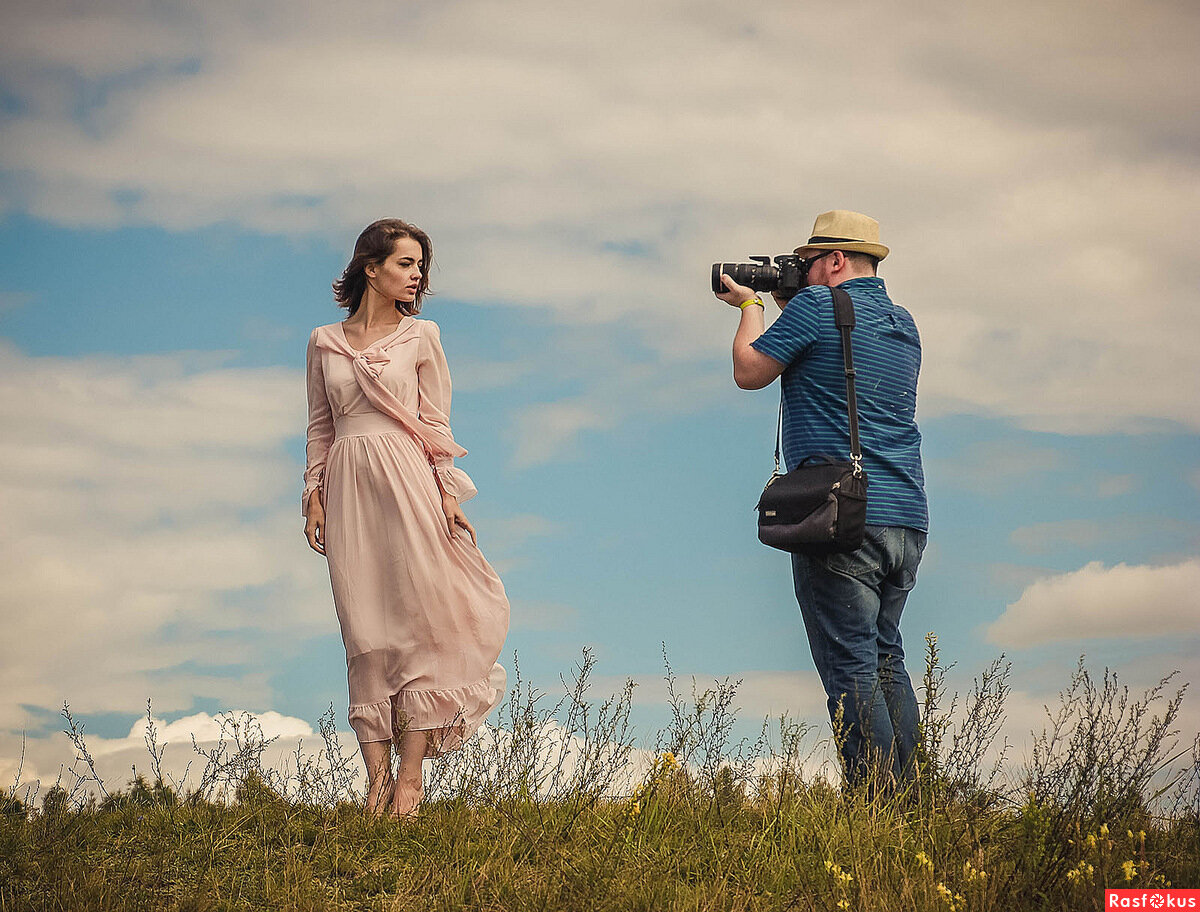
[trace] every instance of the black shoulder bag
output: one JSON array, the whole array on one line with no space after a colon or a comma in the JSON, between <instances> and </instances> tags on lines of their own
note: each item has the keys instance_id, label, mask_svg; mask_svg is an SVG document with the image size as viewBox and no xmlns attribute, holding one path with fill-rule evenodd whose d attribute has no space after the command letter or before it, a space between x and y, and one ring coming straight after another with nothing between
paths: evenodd
<instances>
[{"instance_id":1,"label":"black shoulder bag","mask_svg":"<svg viewBox=\"0 0 1200 912\"><path fill-rule=\"evenodd\" d=\"M850 461L837 460L822 456L809 456L785 475L780 472L780 452L782 421L782 395L775 454L775 468L757 504L759 540L765 544L789 552L819 554L855 551L863 542L867 500L867 476L862 467L853 361L850 334L855 324L854 305L848 293L837 287L832 288L835 321L840 331L846 382L850 440Z\"/></svg>"}]
</instances>

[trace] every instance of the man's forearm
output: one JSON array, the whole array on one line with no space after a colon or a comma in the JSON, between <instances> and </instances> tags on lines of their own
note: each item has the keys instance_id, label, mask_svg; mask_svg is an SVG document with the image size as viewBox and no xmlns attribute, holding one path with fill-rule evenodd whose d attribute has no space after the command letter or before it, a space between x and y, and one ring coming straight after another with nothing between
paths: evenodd
<instances>
[{"instance_id":1,"label":"man's forearm","mask_svg":"<svg viewBox=\"0 0 1200 912\"><path fill-rule=\"evenodd\" d=\"M739 352L743 357L746 350L754 351L750 347L751 343L763 334L765 322L764 317L764 307L756 305L748 305L742 309L739 325L734 337L733 350L734 363L736 368L739 360Z\"/></svg>"},{"instance_id":2,"label":"man's forearm","mask_svg":"<svg viewBox=\"0 0 1200 912\"><path fill-rule=\"evenodd\" d=\"M754 304L742 308L739 325L734 338L732 355L734 380L739 387L746 389L758 389L770 382L778 373L770 359L753 349L751 345L764 332L764 307Z\"/></svg>"}]
</instances>

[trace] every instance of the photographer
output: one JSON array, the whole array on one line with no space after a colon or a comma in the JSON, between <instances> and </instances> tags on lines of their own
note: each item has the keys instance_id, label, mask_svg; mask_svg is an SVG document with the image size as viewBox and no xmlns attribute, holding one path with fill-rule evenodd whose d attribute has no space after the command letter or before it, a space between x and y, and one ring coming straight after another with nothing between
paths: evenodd
<instances>
[{"instance_id":1,"label":"photographer","mask_svg":"<svg viewBox=\"0 0 1200 912\"><path fill-rule=\"evenodd\" d=\"M781 376L783 453L789 468L811 455L846 453L849 436L846 384L841 338L834 318L832 287L841 287L853 301L856 326L851 334L864 469L869 480L865 537L860 548L849 553L791 555L795 587L814 661L826 691L848 783L890 786L913 777L919 715L916 699L905 664L899 622L924 549L928 524L918 430L914 416L921 353L918 332L910 313L891 301L875 267L890 251L879 242L878 222L859 213L837 210L818 216L809 241L794 251L803 261L799 275L804 286L789 301L775 293L782 315L764 332L764 304L758 293L714 269L714 279L727 289L717 297L742 311L733 347L734 380L742 389L762 389Z\"/></svg>"}]
</instances>

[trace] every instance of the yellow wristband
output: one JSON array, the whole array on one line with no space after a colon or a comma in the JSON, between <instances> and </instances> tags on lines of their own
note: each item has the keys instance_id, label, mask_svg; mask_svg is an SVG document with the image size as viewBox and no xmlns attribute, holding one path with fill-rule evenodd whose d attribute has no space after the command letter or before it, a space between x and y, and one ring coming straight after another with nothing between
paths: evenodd
<instances>
[{"instance_id":1,"label":"yellow wristband","mask_svg":"<svg viewBox=\"0 0 1200 912\"><path fill-rule=\"evenodd\" d=\"M756 305L766 308L760 297L756 297L742 303L739 308L744 311L747 306Z\"/></svg>"}]
</instances>

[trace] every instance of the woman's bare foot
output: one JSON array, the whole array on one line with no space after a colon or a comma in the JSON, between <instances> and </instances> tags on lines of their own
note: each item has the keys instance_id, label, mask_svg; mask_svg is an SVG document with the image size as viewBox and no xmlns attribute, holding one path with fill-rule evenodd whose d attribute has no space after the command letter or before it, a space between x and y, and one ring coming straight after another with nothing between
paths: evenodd
<instances>
[{"instance_id":1,"label":"woman's bare foot","mask_svg":"<svg viewBox=\"0 0 1200 912\"><path fill-rule=\"evenodd\" d=\"M395 785L392 795L390 816L394 819L411 819L416 817L423 797L423 786L419 780L415 783L399 780Z\"/></svg>"},{"instance_id":2,"label":"woman's bare foot","mask_svg":"<svg viewBox=\"0 0 1200 912\"><path fill-rule=\"evenodd\" d=\"M368 813L374 816L381 816L386 812L393 799L394 787L395 783L392 777L388 776L378 776L369 788L365 803L365 808Z\"/></svg>"}]
</instances>

